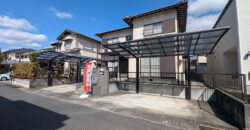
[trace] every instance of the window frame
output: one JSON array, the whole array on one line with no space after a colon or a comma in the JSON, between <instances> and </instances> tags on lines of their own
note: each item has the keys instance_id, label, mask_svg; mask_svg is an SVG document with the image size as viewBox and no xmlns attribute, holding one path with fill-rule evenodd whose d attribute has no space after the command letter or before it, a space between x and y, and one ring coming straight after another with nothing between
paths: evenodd
<instances>
[{"instance_id":1,"label":"window frame","mask_svg":"<svg viewBox=\"0 0 250 130\"><path fill-rule=\"evenodd\" d=\"M126 41L131 41L133 39L132 36L133 35L127 35L126 37Z\"/></svg>"},{"instance_id":2,"label":"window frame","mask_svg":"<svg viewBox=\"0 0 250 130\"><path fill-rule=\"evenodd\" d=\"M148 63L150 64L146 65L143 65L142 62L142 58L140 58L140 75L141 77L152 78L160 77L160 75L159 75L157 76L153 74L155 73L159 73L160 74L161 72L161 58L159 57L156 58L159 58L159 65L156 65L152 64L152 58L154 58L156 57L151 57L151 58L148 58ZM142 67L146 68L143 66L148 66L149 70L148 72L142 72ZM159 68L159 72L156 72L152 71L153 66L154 67L158 67ZM143 75L143 73L149 73L149 75Z\"/></svg>"},{"instance_id":3,"label":"window frame","mask_svg":"<svg viewBox=\"0 0 250 130\"><path fill-rule=\"evenodd\" d=\"M107 44L112 44L119 43L119 38L117 37L115 38L111 38L107 39ZM115 40L116 38L117 42L113 42L113 40ZM109 40L112 40L112 43L109 43Z\"/></svg>"},{"instance_id":4,"label":"window frame","mask_svg":"<svg viewBox=\"0 0 250 130\"><path fill-rule=\"evenodd\" d=\"M71 50L73 47L72 40L67 40L65 41L64 42L64 46L65 50ZM68 45L67 46L67 44L68 44ZM68 47L69 47L69 48L68 49Z\"/></svg>"},{"instance_id":5,"label":"window frame","mask_svg":"<svg viewBox=\"0 0 250 130\"><path fill-rule=\"evenodd\" d=\"M143 30L143 35L145 36L149 36L153 35L162 34L163 32L163 21L161 21L159 22L153 23L144 25ZM159 28L162 30L159 32L154 33L155 28L156 29L160 29ZM154 26L150 29L144 29L148 26L152 26L150 25ZM154 27L158 24L161 24L161 27ZM147 31L151 31L151 33L149 34L144 33Z\"/></svg>"}]
</instances>

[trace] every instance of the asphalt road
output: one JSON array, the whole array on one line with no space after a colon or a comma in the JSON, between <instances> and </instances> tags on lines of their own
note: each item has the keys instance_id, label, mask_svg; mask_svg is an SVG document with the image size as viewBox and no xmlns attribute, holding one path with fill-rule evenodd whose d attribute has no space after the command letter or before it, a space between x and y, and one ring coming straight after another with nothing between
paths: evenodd
<instances>
[{"instance_id":1,"label":"asphalt road","mask_svg":"<svg viewBox=\"0 0 250 130\"><path fill-rule=\"evenodd\" d=\"M0 130L39 130L69 129L80 130L175 130L175 128L168 126L157 124L139 119L134 118L122 115L83 106L69 103L30 93L27 93L23 91L3 85L0 80Z\"/></svg>"}]
</instances>

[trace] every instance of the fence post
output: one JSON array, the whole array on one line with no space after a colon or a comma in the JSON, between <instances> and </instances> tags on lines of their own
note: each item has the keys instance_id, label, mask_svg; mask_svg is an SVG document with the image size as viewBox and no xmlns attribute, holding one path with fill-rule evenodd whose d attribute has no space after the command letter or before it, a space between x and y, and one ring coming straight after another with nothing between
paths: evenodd
<instances>
[{"instance_id":1,"label":"fence post","mask_svg":"<svg viewBox=\"0 0 250 130\"><path fill-rule=\"evenodd\" d=\"M246 75L244 73L243 75L243 82L244 94L243 92L244 96L244 101L247 101L248 100L247 93L246 79Z\"/></svg>"},{"instance_id":2,"label":"fence post","mask_svg":"<svg viewBox=\"0 0 250 130\"><path fill-rule=\"evenodd\" d=\"M187 60L188 64L187 71L187 79L188 79L186 88L185 89L185 98L189 100L191 100L191 79L190 75L191 77L190 70L190 57L188 54Z\"/></svg>"},{"instance_id":3,"label":"fence post","mask_svg":"<svg viewBox=\"0 0 250 130\"><path fill-rule=\"evenodd\" d=\"M136 57L136 93L139 93L139 59L140 58Z\"/></svg>"},{"instance_id":4,"label":"fence post","mask_svg":"<svg viewBox=\"0 0 250 130\"><path fill-rule=\"evenodd\" d=\"M47 78L47 86L52 86L51 79L51 75L52 65L51 61L48 61L48 65Z\"/></svg>"}]
</instances>

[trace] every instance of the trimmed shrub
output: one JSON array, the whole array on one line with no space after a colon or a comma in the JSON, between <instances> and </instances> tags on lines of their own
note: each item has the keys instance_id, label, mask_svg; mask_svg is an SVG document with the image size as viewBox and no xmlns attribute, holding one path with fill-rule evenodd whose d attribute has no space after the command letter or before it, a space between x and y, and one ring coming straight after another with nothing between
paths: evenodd
<instances>
[{"instance_id":1,"label":"trimmed shrub","mask_svg":"<svg viewBox=\"0 0 250 130\"><path fill-rule=\"evenodd\" d=\"M13 71L15 75L28 77L30 78L34 77L34 71L33 73L34 66L35 65L31 62L27 63L18 63L13 65Z\"/></svg>"}]
</instances>

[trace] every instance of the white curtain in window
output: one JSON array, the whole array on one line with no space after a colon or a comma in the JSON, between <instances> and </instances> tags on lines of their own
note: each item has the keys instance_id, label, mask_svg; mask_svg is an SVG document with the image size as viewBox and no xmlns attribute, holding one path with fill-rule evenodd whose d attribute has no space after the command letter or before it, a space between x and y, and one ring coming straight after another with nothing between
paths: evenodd
<instances>
[{"instance_id":1,"label":"white curtain in window","mask_svg":"<svg viewBox=\"0 0 250 130\"><path fill-rule=\"evenodd\" d=\"M141 58L141 76L146 76L144 77L150 76L150 58Z\"/></svg>"},{"instance_id":2,"label":"white curtain in window","mask_svg":"<svg viewBox=\"0 0 250 130\"><path fill-rule=\"evenodd\" d=\"M162 23L158 23L154 24L154 27L153 32L154 34L161 33L162 33Z\"/></svg>"},{"instance_id":3,"label":"white curtain in window","mask_svg":"<svg viewBox=\"0 0 250 130\"><path fill-rule=\"evenodd\" d=\"M160 58L151 58L151 76L160 76Z\"/></svg>"},{"instance_id":4,"label":"white curtain in window","mask_svg":"<svg viewBox=\"0 0 250 130\"><path fill-rule=\"evenodd\" d=\"M65 41L65 49L72 49L72 42L70 41Z\"/></svg>"}]
</instances>

